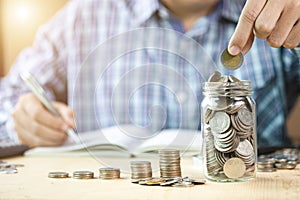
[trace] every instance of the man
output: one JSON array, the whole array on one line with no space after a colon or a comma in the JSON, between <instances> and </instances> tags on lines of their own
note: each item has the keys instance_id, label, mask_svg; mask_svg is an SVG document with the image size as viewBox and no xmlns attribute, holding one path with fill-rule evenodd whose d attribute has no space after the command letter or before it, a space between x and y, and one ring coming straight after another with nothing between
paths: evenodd
<instances>
[{"instance_id":1,"label":"man","mask_svg":"<svg viewBox=\"0 0 300 200\"><path fill-rule=\"evenodd\" d=\"M136 93L132 92L128 99L117 98L113 90L119 91L117 82L125 83L141 76L131 76L125 80L121 79L135 69L133 65L143 65L143 60L148 59L147 63L160 63L167 65L173 64L177 73L181 72L188 84L199 103L201 99L201 83L193 70L184 66L189 65L177 57L173 58L164 52L148 50L132 55L121 57L121 61L112 62L112 66L107 68L100 74L93 74L94 66L82 72L81 66L97 46L107 41L129 31L150 27L163 28L175 31L198 42L220 69L219 52L228 47L230 53L235 55L241 52L246 55L244 65L238 70L230 73L240 78L250 79L254 86L254 96L257 102L258 128L258 137L259 145L284 145L288 143L285 125L285 119L299 92L299 60L289 50L278 47L294 48L300 43L300 2L293 0L282 1L276 0L262 1L248 0L244 6L245 1L235 0L161 0L136 1L132 0L91 0L87 1L73 0L41 29L32 48L25 50L16 61L9 74L0 83L1 91L0 95L1 107L0 127L3 140L7 135L32 147L39 146L54 146L62 144L67 138L65 132L69 127L75 128L75 114L76 116L76 127L81 132L122 123L133 123L139 126L147 127L151 123L155 130L162 128L199 128L199 106L195 102L182 104L184 109L180 110L180 99L187 100L181 92L185 87L174 88L177 101L166 91L156 84ZM56 109L61 113L62 119L56 117L46 110L35 96L29 92L18 76L24 70L31 72L43 86ZM80 109L87 104L93 104L98 119L94 120L90 110ZM163 71L159 68L158 72L146 70L136 74L161 75ZM150 40L146 32L143 38L131 38L130 43ZM100 90L95 90L95 99L86 99L97 86L98 77ZM108 50L104 50L99 62L105 59L105 53L111 53L111 45L107 45ZM182 48L189 53L197 51L188 45ZM169 41L167 36L161 42L167 45L178 41ZM116 49L129 44L122 42L114 44ZM159 80L169 79L169 70L168 75ZM145 76L151 83L151 76ZM205 59L198 55L193 58ZM176 78L171 83L176 86Z\"/></svg>"}]
</instances>

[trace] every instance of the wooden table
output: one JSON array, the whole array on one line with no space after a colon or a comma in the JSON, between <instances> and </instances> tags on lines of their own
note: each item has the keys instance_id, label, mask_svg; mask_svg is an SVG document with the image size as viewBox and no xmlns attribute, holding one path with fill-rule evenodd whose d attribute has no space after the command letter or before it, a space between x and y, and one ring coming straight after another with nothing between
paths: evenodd
<instances>
[{"instance_id":1,"label":"wooden table","mask_svg":"<svg viewBox=\"0 0 300 200\"><path fill-rule=\"evenodd\" d=\"M123 173L121 180L102 180L97 178L90 180L79 180L71 178L63 179L52 179L47 177L49 172L59 170L66 171L70 173L77 170L90 170L95 172L95 177L97 177L99 168L106 164L129 163L129 160L146 160L144 159L108 158L101 161L95 159L91 157L17 157L4 160L12 164L24 164L25 166L18 169L18 174L0 174L0 199L110 199L168 199L172 200L177 199L237 199L242 200L251 199L300 199L300 170L299 166L294 170L282 170L271 173L258 173L256 179L248 182L236 183L217 183L208 181L205 185L201 185L189 188L159 187L161 186L143 186L130 183L130 173ZM191 158L186 158L182 160L182 171L184 176L197 177L204 177L198 165L195 165ZM153 165L156 169L157 160L152 158ZM154 175L158 177L159 171L154 169Z\"/></svg>"}]
</instances>

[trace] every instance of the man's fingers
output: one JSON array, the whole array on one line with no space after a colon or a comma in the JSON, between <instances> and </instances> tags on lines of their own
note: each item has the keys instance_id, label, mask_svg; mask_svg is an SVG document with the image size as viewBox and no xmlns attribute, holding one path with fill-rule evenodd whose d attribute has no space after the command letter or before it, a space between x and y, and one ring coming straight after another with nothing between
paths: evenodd
<instances>
[{"instance_id":1,"label":"man's fingers","mask_svg":"<svg viewBox=\"0 0 300 200\"><path fill-rule=\"evenodd\" d=\"M249 39L253 33L253 30L254 24L261 11L264 7L267 0L259 0L261 1L253 0L248 0L241 14L238 24L234 33L229 43L228 48L229 53L233 55L236 55L242 51L245 47Z\"/></svg>"},{"instance_id":2,"label":"man's fingers","mask_svg":"<svg viewBox=\"0 0 300 200\"><path fill-rule=\"evenodd\" d=\"M291 31L296 24L300 17L300 4L298 7L289 5L287 5L282 12L280 17L275 26L268 37L267 40L270 46L277 48L283 45L285 41L289 35ZM298 34L300 34L299 31Z\"/></svg>"},{"instance_id":3,"label":"man's fingers","mask_svg":"<svg viewBox=\"0 0 300 200\"><path fill-rule=\"evenodd\" d=\"M261 39L266 39L272 32L274 28L275 28L278 21L284 8L284 3L282 3L282 0L268 0L266 4L261 12L257 18L255 22L254 28L256 37L260 38Z\"/></svg>"},{"instance_id":4,"label":"man's fingers","mask_svg":"<svg viewBox=\"0 0 300 200\"><path fill-rule=\"evenodd\" d=\"M58 145L65 141L67 137L65 133L64 132L60 132L42 125L33 120L30 119L27 115L25 111L21 109L20 108L17 112L13 113L15 123L15 127L19 127L19 129L22 129L27 131L25 132L30 132L32 136L33 136L37 137L34 139L38 138L41 140L46 140L54 144ZM41 142L33 141L35 143L39 143Z\"/></svg>"},{"instance_id":5,"label":"man's fingers","mask_svg":"<svg viewBox=\"0 0 300 200\"><path fill-rule=\"evenodd\" d=\"M289 35L285 41L283 45L285 47L291 49L297 47L300 43L300 21L298 21L295 25L291 31Z\"/></svg>"},{"instance_id":6,"label":"man's fingers","mask_svg":"<svg viewBox=\"0 0 300 200\"><path fill-rule=\"evenodd\" d=\"M19 126L15 126L14 128L18 135L18 137L21 142L22 143L27 145L31 148L33 148L39 146L55 146L60 145L56 143L48 140L43 140L43 139L38 137L34 135L33 135L25 129Z\"/></svg>"},{"instance_id":7,"label":"man's fingers","mask_svg":"<svg viewBox=\"0 0 300 200\"><path fill-rule=\"evenodd\" d=\"M75 127L75 115L73 110L65 104L63 103L58 102L54 102L53 105L55 108L61 115L65 123L67 123L70 127L74 129Z\"/></svg>"},{"instance_id":8,"label":"man's fingers","mask_svg":"<svg viewBox=\"0 0 300 200\"><path fill-rule=\"evenodd\" d=\"M55 116L51 113L41 104L39 100L34 97L33 97L29 100L26 99L26 96L25 98L20 100L20 102L23 106L25 108L23 108L27 115L31 117L30 118L43 125L53 129L58 130L63 132L67 130L68 126L63 120Z\"/></svg>"},{"instance_id":9,"label":"man's fingers","mask_svg":"<svg viewBox=\"0 0 300 200\"><path fill-rule=\"evenodd\" d=\"M243 55L245 55L251 48L255 37L253 31L249 38L246 44L242 50Z\"/></svg>"},{"instance_id":10,"label":"man's fingers","mask_svg":"<svg viewBox=\"0 0 300 200\"><path fill-rule=\"evenodd\" d=\"M287 38L291 31L295 23L295 21L287 20L288 16L284 15L283 15L278 22L276 26L270 35L267 39L268 44L273 47L278 48L283 45L283 44Z\"/></svg>"}]
</instances>

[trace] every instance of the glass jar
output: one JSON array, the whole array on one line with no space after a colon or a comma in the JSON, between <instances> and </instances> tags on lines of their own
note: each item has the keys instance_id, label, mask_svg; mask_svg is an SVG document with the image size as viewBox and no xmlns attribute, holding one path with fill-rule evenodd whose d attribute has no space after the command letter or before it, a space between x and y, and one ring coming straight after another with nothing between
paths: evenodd
<instances>
[{"instance_id":1,"label":"glass jar","mask_svg":"<svg viewBox=\"0 0 300 200\"><path fill-rule=\"evenodd\" d=\"M233 79L228 76L222 78L216 82L205 82L203 88L204 98L201 105L202 118L201 127L203 138L203 163L204 173L207 179L219 182L227 182L246 181L255 178L256 174L257 153L256 134L256 118L255 101L251 98L252 92L252 86L250 81L241 81L235 78Z\"/></svg>"}]
</instances>

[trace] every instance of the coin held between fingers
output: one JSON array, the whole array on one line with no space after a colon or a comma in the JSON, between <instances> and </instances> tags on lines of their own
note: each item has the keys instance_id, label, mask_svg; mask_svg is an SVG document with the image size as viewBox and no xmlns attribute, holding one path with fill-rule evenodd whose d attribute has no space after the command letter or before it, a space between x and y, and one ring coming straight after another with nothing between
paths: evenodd
<instances>
[{"instance_id":1,"label":"coin held between fingers","mask_svg":"<svg viewBox=\"0 0 300 200\"><path fill-rule=\"evenodd\" d=\"M236 55L235 56L230 54L227 48L222 52L221 57L221 62L224 67L230 70L235 70L239 68L240 68L243 63L244 59L244 57L242 53L240 53Z\"/></svg>"}]
</instances>

